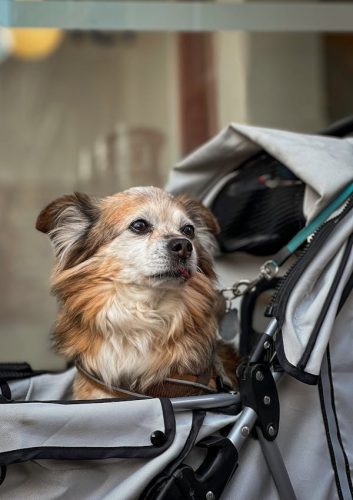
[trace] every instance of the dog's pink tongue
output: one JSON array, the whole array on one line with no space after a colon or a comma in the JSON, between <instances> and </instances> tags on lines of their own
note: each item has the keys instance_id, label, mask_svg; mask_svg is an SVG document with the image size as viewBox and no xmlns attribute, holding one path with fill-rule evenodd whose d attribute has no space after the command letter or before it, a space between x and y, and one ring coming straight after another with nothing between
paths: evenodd
<instances>
[{"instance_id":1,"label":"dog's pink tongue","mask_svg":"<svg viewBox=\"0 0 353 500\"><path fill-rule=\"evenodd\" d=\"M187 280L191 278L191 273L185 268L180 268L180 273L182 277L183 275L183 278Z\"/></svg>"}]
</instances>

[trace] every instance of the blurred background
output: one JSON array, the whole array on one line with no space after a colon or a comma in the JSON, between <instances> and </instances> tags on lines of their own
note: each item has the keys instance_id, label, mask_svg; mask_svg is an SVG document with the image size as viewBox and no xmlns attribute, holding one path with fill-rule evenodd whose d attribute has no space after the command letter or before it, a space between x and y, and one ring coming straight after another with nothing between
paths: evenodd
<instances>
[{"instance_id":1,"label":"blurred background","mask_svg":"<svg viewBox=\"0 0 353 500\"><path fill-rule=\"evenodd\" d=\"M62 194L77 190L97 195L107 195L134 185L164 185L171 165L211 137L231 121L303 132L317 132L332 122L353 112L353 34L220 32L210 33L134 32L35 30L0 28L0 277L1 289L0 312L0 361L29 361L34 368L60 368L64 362L50 351L50 330L55 317L56 305L49 291L49 278L52 266L52 254L48 238L34 229L36 216L46 204Z\"/></svg>"}]
</instances>

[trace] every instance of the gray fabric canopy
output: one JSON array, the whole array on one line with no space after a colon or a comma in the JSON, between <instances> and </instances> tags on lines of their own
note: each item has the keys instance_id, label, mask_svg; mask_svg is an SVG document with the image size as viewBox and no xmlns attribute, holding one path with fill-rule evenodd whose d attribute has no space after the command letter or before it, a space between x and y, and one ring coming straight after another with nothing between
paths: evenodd
<instances>
[{"instance_id":1,"label":"gray fabric canopy","mask_svg":"<svg viewBox=\"0 0 353 500\"><path fill-rule=\"evenodd\" d=\"M224 184L223 179L259 151L264 150L290 169L293 173L305 183L305 190L303 210L308 223L333 199L340 194L345 187L353 181L353 139L339 139L328 137L295 133L235 124L231 124L214 138L175 165L171 173L166 189L175 194L188 193L201 199L205 205L210 206L214 196ZM287 304L284 323L279 336L281 347L283 366L289 373L309 383L316 383L324 353L332 331L342 293L352 271L353 265L353 252L346 248L348 239L353 231L353 217L350 212L342 221L333 233L328 243L324 246L298 281ZM310 355L304 367L301 362L315 334L315 343L310 348ZM323 317L319 332L313 332L314 328ZM332 286L336 289L328 306L326 301L332 294ZM340 273L340 281L336 284L338 269ZM301 373L308 375L301 377Z\"/></svg>"},{"instance_id":2,"label":"gray fabric canopy","mask_svg":"<svg viewBox=\"0 0 353 500\"><path fill-rule=\"evenodd\" d=\"M353 139L339 139L314 135L301 134L278 130L254 127L236 124L231 124L211 140L175 165L171 173L166 189L175 193L189 193L201 199L205 199L212 188L227 174L237 168L258 151L265 150L289 168L294 174L305 182L306 188L304 207L304 213L309 221L327 205L328 201L337 195L347 184L353 180Z\"/></svg>"}]
</instances>

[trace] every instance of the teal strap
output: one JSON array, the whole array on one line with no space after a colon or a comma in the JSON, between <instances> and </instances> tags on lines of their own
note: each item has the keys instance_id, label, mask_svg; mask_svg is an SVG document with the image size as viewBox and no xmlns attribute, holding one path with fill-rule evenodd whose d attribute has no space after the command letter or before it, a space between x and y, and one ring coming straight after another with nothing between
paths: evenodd
<instances>
[{"instance_id":1,"label":"teal strap","mask_svg":"<svg viewBox=\"0 0 353 500\"><path fill-rule=\"evenodd\" d=\"M346 201L349 196L353 194L353 182L344 189L340 195L336 198L310 222L310 224L302 229L291 241L286 245L287 251L291 254L300 247L302 243L322 225L342 204Z\"/></svg>"},{"instance_id":2,"label":"teal strap","mask_svg":"<svg viewBox=\"0 0 353 500\"><path fill-rule=\"evenodd\" d=\"M277 274L282 265L307 239L310 235L317 231L322 224L353 194L353 183L351 183L342 191L340 195L336 198L310 222L310 224L297 233L288 244L273 256L273 258L267 261L261 266L259 274L253 281L245 280L241 280L233 284L233 286L222 290L222 293L231 292L230 300L241 296L256 287L257 283L264 279L269 280L273 279Z\"/></svg>"}]
</instances>

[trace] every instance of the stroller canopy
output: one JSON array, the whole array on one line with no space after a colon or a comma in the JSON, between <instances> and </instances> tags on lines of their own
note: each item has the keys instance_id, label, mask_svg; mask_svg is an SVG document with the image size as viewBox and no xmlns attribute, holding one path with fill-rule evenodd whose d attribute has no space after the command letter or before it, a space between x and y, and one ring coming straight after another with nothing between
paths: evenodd
<instances>
[{"instance_id":1,"label":"stroller canopy","mask_svg":"<svg viewBox=\"0 0 353 500\"><path fill-rule=\"evenodd\" d=\"M303 211L308 225L353 182L353 139L340 139L315 135L308 135L241 125L231 124L214 138L177 164L172 172L166 188L175 194L188 193L201 199L209 207L221 180L228 174L244 166L249 159L261 151L265 151L290 170L294 175L305 183ZM316 384L323 357L329 340L334 330L335 320L352 285L353 253L352 249L353 213L349 208L353 204L347 196L339 209L331 217L331 224L320 227L318 237L319 242L310 251L310 258L304 258L289 279L284 279L284 286L281 290L279 306L273 315L279 320L281 328L276 340L277 350L282 367L289 373L305 383Z\"/></svg>"},{"instance_id":2,"label":"stroller canopy","mask_svg":"<svg viewBox=\"0 0 353 500\"><path fill-rule=\"evenodd\" d=\"M211 140L174 166L167 184L166 189L176 194L181 193L188 193L201 199L205 198L220 179L230 172L238 168L248 159L258 152L264 150L285 165L299 178L306 184L304 211L308 222L323 209L332 198L338 195L353 178L353 138L339 139L331 137L301 134L278 130L231 124Z\"/></svg>"}]
</instances>

